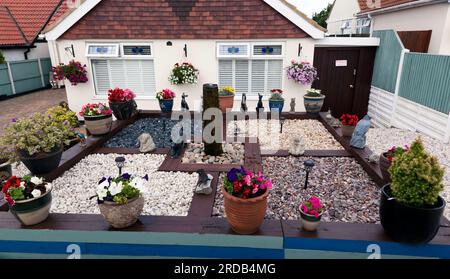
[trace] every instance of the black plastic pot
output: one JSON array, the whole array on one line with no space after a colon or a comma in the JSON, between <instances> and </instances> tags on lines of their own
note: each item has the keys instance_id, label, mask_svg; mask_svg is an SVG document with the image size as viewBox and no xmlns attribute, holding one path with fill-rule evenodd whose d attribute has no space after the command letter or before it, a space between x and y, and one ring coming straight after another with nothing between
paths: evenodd
<instances>
[{"instance_id":1,"label":"black plastic pot","mask_svg":"<svg viewBox=\"0 0 450 279\"><path fill-rule=\"evenodd\" d=\"M59 165L62 156L63 150L62 146L55 147L51 152L43 152L35 154L30 156L27 151L21 150L18 151L20 159L25 166L30 170L32 174L36 175L40 175L48 173L56 169Z\"/></svg>"},{"instance_id":2,"label":"black plastic pot","mask_svg":"<svg viewBox=\"0 0 450 279\"><path fill-rule=\"evenodd\" d=\"M0 183L1 183L11 177L12 173L12 169L9 159L0 159Z\"/></svg>"},{"instance_id":3,"label":"black plastic pot","mask_svg":"<svg viewBox=\"0 0 450 279\"><path fill-rule=\"evenodd\" d=\"M401 203L392 198L390 184L386 184L381 190L380 215L381 223L385 231L394 241L410 243L427 243L433 239L439 230L441 218L443 214L445 206L445 202L440 196L436 205L432 207L428 207L422 208L409 206Z\"/></svg>"},{"instance_id":4,"label":"black plastic pot","mask_svg":"<svg viewBox=\"0 0 450 279\"><path fill-rule=\"evenodd\" d=\"M109 102L109 105L112 111L117 120L126 120L130 118L137 110L137 105L135 101L131 100L132 101L124 102Z\"/></svg>"}]
</instances>

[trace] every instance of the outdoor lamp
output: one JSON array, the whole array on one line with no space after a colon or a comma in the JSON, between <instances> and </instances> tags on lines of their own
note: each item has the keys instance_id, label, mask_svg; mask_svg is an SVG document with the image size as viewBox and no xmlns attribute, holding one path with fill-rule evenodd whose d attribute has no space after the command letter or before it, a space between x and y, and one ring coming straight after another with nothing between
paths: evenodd
<instances>
[{"instance_id":1,"label":"outdoor lamp","mask_svg":"<svg viewBox=\"0 0 450 279\"><path fill-rule=\"evenodd\" d=\"M281 117L279 118L280 124L280 133L283 133L283 126L285 122L286 118L285 120L285 117ZM281 116L281 111L280 114Z\"/></svg>"},{"instance_id":2,"label":"outdoor lamp","mask_svg":"<svg viewBox=\"0 0 450 279\"><path fill-rule=\"evenodd\" d=\"M124 167L125 163L125 158L123 157L116 157L115 160L116 165L119 169L119 176L122 175L122 168Z\"/></svg>"},{"instance_id":3,"label":"outdoor lamp","mask_svg":"<svg viewBox=\"0 0 450 279\"><path fill-rule=\"evenodd\" d=\"M308 184L309 174L315 165L314 161L310 159L304 161L304 165L306 173L306 176L304 189L307 189Z\"/></svg>"}]
</instances>

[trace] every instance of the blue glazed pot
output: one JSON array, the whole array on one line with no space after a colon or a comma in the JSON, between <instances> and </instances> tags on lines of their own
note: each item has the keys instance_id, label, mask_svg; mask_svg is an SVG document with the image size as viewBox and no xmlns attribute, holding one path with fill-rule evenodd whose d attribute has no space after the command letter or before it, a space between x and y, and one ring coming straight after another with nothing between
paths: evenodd
<instances>
[{"instance_id":1,"label":"blue glazed pot","mask_svg":"<svg viewBox=\"0 0 450 279\"><path fill-rule=\"evenodd\" d=\"M304 95L304 105L307 113L313 115L318 115L320 112L322 108L324 102L325 96L316 97L312 97Z\"/></svg>"},{"instance_id":2,"label":"blue glazed pot","mask_svg":"<svg viewBox=\"0 0 450 279\"><path fill-rule=\"evenodd\" d=\"M282 112L284 105L284 100L270 100L269 98L269 107L271 111L274 110L278 110L278 112Z\"/></svg>"},{"instance_id":3,"label":"blue glazed pot","mask_svg":"<svg viewBox=\"0 0 450 279\"><path fill-rule=\"evenodd\" d=\"M173 108L174 99L167 99L165 100L159 100L159 104L162 112L164 113L171 112Z\"/></svg>"}]
</instances>

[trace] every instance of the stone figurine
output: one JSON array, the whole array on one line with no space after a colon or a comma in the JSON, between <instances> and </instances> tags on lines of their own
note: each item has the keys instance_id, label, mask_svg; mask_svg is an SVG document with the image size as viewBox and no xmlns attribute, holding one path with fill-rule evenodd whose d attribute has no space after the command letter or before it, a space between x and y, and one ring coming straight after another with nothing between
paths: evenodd
<instances>
[{"instance_id":1,"label":"stone figurine","mask_svg":"<svg viewBox=\"0 0 450 279\"><path fill-rule=\"evenodd\" d=\"M156 148L156 146L151 135L147 133L143 133L138 137L139 145L139 150L141 153L145 153L154 151Z\"/></svg>"},{"instance_id":2,"label":"stone figurine","mask_svg":"<svg viewBox=\"0 0 450 279\"><path fill-rule=\"evenodd\" d=\"M181 108L182 111L189 111L189 106L187 102L186 101L186 97L188 97L188 94L187 96L184 92L182 95Z\"/></svg>"},{"instance_id":3,"label":"stone figurine","mask_svg":"<svg viewBox=\"0 0 450 279\"><path fill-rule=\"evenodd\" d=\"M304 154L305 150L305 144L302 137L297 137L292 140L289 152L292 155L299 156Z\"/></svg>"},{"instance_id":4,"label":"stone figurine","mask_svg":"<svg viewBox=\"0 0 450 279\"><path fill-rule=\"evenodd\" d=\"M333 118L330 108L327 112L326 117L327 120L329 121L333 119Z\"/></svg>"},{"instance_id":5,"label":"stone figurine","mask_svg":"<svg viewBox=\"0 0 450 279\"><path fill-rule=\"evenodd\" d=\"M246 102L246 94L244 93L242 94L241 107L241 112L247 112L248 110L248 108Z\"/></svg>"},{"instance_id":6,"label":"stone figurine","mask_svg":"<svg viewBox=\"0 0 450 279\"><path fill-rule=\"evenodd\" d=\"M290 111L288 112L292 113L295 113L296 101L296 99L295 98L291 98L290 107Z\"/></svg>"},{"instance_id":7,"label":"stone figurine","mask_svg":"<svg viewBox=\"0 0 450 279\"><path fill-rule=\"evenodd\" d=\"M371 121L370 117L367 115L360 121L359 121L352 136L350 143L351 146L355 148L361 149L365 148L366 142L366 135L369 130L371 125Z\"/></svg>"},{"instance_id":8,"label":"stone figurine","mask_svg":"<svg viewBox=\"0 0 450 279\"><path fill-rule=\"evenodd\" d=\"M262 100L263 97L264 96L258 93L258 95L259 101L258 101L256 109L257 113L264 111L264 108Z\"/></svg>"},{"instance_id":9,"label":"stone figurine","mask_svg":"<svg viewBox=\"0 0 450 279\"><path fill-rule=\"evenodd\" d=\"M185 146L185 143L183 142L179 142L181 143L174 143L171 148L171 158L174 159L178 158L181 154L182 151Z\"/></svg>"},{"instance_id":10,"label":"stone figurine","mask_svg":"<svg viewBox=\"0 0 450 279\"><path fill-rule=\"evenodd\" d=\"M212 193L212 189L211 184L213 177L212 175L205 173L207 172L203 169L201 169L196 172L199 174L199 178L196 186L195 193L197 194L201 194L208 195Z\"/></svg>"}]
</instances>

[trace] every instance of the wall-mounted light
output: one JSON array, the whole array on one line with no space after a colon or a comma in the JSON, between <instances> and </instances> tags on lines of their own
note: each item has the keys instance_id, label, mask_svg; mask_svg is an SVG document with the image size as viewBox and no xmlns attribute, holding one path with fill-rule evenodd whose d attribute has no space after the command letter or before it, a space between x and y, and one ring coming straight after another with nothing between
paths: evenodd
<instances>
[{"instance_id":1,"label":"wall-mounted light","mask_svg":"<svg viewBox=\"0 0 450 279\"><path fill-rule=\"evenodd\" d=\"M75 54L73 44L69 47L65 47L64 50L67 52L65 53L69 53L73 58L75 58Z\"/></svg>"},{"instance_id":2,"label":"wall-mounted light","mask_svg":"<svg viewBox=\"0 0 450 279\"><path fill-rule=\"evenodd\" d=\"M174 44L170 41L167 41L166 44L166 46L171 46Z\"/></svg>"},{"instance_id":3,"label":"wall-mounted light","mask_svg":"<svg viewBox=\"0 0 450 279\"><path fill-rule=\"evenodd\" d=\"M185 57L188 57L188 53L187 44L185 44L184 49L183 47Z\"/></svg>"},{"instance_id":4,"label":"wall-mounted light","mask_svg":"<svg viewBox=\"0 0 450 279\"><path fill-rule=\"evenodd\" d=\"M301 43L299 43L298 48L298 57L302 56L301 55L302 50L302 46Z\"/></svg>"}]
</instances>

